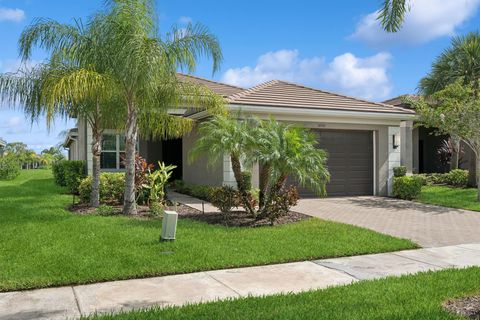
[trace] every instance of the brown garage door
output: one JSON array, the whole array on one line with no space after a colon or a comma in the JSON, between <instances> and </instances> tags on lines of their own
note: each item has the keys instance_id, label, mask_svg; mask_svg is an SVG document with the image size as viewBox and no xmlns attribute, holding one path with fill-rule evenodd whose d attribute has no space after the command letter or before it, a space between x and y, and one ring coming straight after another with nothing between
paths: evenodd
<instances>
[{"instance_id":1,"label":"brown garage door","mask_svg":"<svg viewBox=\"0 0 480 320\"><path fill-rule=\"evenodd\" d=\"M373 195L373 135L372 131L320 130L314 131L319 137L319 146L327 151L329 156L328 161L328 168L331 175L331 179L327 187L328 196L346 196L369 195ZM299 192L302 197L311 197L315 195L310 190L299 187Z\"/></svg>"}]
</instances>

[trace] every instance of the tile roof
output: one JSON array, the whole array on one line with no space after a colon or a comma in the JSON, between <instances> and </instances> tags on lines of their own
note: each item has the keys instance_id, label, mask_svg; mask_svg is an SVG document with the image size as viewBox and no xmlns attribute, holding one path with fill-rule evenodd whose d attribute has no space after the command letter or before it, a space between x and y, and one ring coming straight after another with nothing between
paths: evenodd
<instances>
[{"instance_id":1,"label":"tile roof","mask_svg":"<svg viewBox=\"0 0 480 320\"><path fill-rule=\"evenodd\" d=\"M244 91L246 89L210 80L194 76L180 73L176 73L180 81L187 81L198 85L202 85L207 87L214 92L225 97Z\"/></svg>"},{"instance_id":2,"label":"tile roof","mask_svg":"<svg viewBox=\"0 0 480 320\"><path fill-rule=\"evenodd\" d=\"M406 95L401 95L397 97L393 98L390 99L383 102L385 104L396 106L399 106L405 108L412 109L412 107L409 103L405 103L404 99L406 98L415 99L416 99L420 96L413 94L404 94Z\"/></svg>"},{"instance_id":3,"label":"tile roof","mask_svg":"<svg viewBox=\"0 0 480 320\"><path fill-rule=\"evenodd\" d=\"M279 107L304 108L351 111L389 113L414 114L414 111L400 107L382 103L376 103L347 96L307 87L283 81L273 80L249 89L230 95L227 99L229 103L241 105L266 106Z\"/></svg>"}]
</instances>

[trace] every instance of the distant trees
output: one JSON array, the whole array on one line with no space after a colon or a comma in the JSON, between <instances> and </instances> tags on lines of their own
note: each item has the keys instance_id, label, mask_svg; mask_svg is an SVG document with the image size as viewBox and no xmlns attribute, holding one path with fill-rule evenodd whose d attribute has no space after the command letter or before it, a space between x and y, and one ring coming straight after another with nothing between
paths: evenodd
<instances>
[{"instance_id":1,"label":"distant trees","mask_svg":"<svg viewBox=\"0 0 480 320\"><path fill-rule=\"evenodd\" d=\"M43 150L39 155L33 150L28 148L26 144L22 142L15 142L11 143L8 143L5 148L4 156L14 158L22 169L34 169L38 168L42 166L47 167L51 166L52 164L65 158L61 151L59 147L53 147Z\"/></svg>"}]
</instances>

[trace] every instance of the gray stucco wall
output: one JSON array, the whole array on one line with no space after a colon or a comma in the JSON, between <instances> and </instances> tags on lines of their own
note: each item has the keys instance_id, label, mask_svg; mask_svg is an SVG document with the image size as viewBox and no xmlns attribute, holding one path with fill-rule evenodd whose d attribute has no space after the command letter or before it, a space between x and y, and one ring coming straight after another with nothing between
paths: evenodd
<instances>
[{"instance_id":1,"label":"gray stucco wall","mask_svg":"<svg viewBox=\"0 0 480 320\"><path fill-rule=\"evenodd\" d=\"M221 161L212 165L208 165L207 158L203 157L198 158L193 162L188 162L188 154L198 137L196 129L194 129L191 133L183 137L182 158L183 156L183 180L190 183L215 186L219 186L223 184L223 162Z\"/></svg>"}]
</instances>

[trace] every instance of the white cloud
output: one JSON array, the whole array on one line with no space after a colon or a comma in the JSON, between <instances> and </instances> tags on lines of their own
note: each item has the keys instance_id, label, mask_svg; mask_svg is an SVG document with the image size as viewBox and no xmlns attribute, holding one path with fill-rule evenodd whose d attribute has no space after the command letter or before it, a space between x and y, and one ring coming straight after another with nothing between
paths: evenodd
<instances>
[{"instance_id":1,"label":"white cloud","mask_svg":"<svg viewBox=\"0 0 480 320\"><path fill-rule=\"evenodd\" d=\"M25 18L25 13L23 10L16 8L17 9L5 8L0 8L0 21L5 21L20 22L24 20Z\"/></svg>"},{"instance_id":2,"label":"white cloud","mask_svg":"<svg viewBox=\"0 0 480 320\"><path fill-rule=\"evenodd\" d=\"M269 52L260 56L255 67L246 66L241 68L230 69L225 72L222 78L224 82L243 87L250 87L259 83L274 79L278 79L290 81L298 81L303 82L313 80L316 76L317 71L323 67L324 63L324 59L319 57L300 59L298 50L280 50L273 52Z\"/></svg>"},{"instance_id":3,"label":"white cloud","mask_svg":"<svg viewBox=\"0 0 480 320\"><path fill-rule=\"evenodd\" d=\"M391 56L387 53L380 53L367 58L358 58L350 53L346 53L334 58L324 75L325 82L335 87L341 88L350 95L362 97L368 99L375 99L388 97L392 89L392 87L386 71L388 67Z\"/></svg>"},{"instance_id":4,"label":"white cloud","mask_svg":"<svg viewBox=\"0 0 480 320\"><path fill-rule=\"evenodd\" d=\"M474 16L480 4L480 0L416 0L411 2L411 10L407 13L406 18L401 30L396 33L389 33L384 31L381 27L377 19L378 13L374 12L367 15L359 22L354 33L349 37L363 41L371 45L400 44L404 43L411 44L415 44L427 42L436 38L454 35L457 28L470 18Z\"/></svg>"},{"instance_id":5,"label":"white cloud","mask_svg":"<svg viewBox=\"0 0 480 320\"><path fill-rule=\"evenodd\" d=\"M6 119L0 123L0 128L4 133L9 134L17 134L23 132L25 128L24 127L25 124L24 119L19 116L11 116Z\"/></svg>"},{"instance_id":6,"label":"white cloud","mask_svg":"<svg viewBox=\"0 0 480 320\"><path fill-rule=\"evenodd\" d=\"M243 87L250 87L266 81L276 79L294 82L339 92L349 95L367 99L378 100L388 97L392 88L387 72L391 56L387 53L380 53L370 57L360 58L351 53L345 53L334 58L330 63L326 63L324 57L301 58L297 50L281 50L267 53L259 57L256 65L230 69L223 74L222 80L227 83Z\"/></svg>"},{"instance_id":7,"label":"white cloud","mask_svg":"<svg viewBox=\"0 0 480 320\"><path fill-rule=\"evenodd\" d=\"M178 19L178 23L184 25L186 25L193 22L193 19L190 17L186 16L182 16Z\"/></svg>"}]
</instances>

